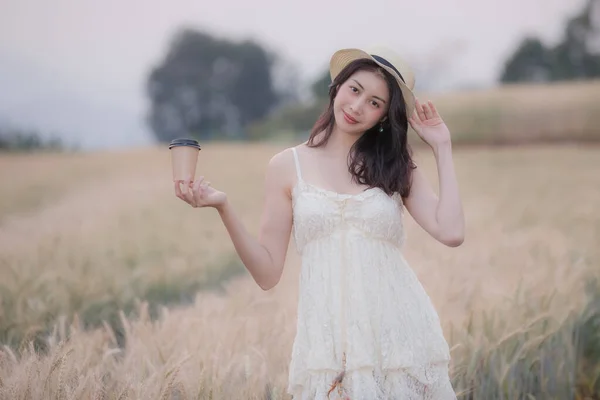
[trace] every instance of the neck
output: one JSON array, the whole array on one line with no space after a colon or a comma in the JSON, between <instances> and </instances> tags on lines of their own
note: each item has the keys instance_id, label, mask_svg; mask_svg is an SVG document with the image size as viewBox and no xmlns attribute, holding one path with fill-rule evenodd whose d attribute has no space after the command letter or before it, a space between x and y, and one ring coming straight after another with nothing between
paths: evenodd
<instances>
[{"instance_id":1,"label":"neck","mask_svg":"<svg viewBox=\"0 0 600 400\"><path fill-rule=\"evenodd\" d=\"M349 153L351 148L361 135L351 135L347 133L343 132L335 125L334 128L326 146L329 150L336 155L338 155L346 157Z\"/></svg>"}]
</instances>

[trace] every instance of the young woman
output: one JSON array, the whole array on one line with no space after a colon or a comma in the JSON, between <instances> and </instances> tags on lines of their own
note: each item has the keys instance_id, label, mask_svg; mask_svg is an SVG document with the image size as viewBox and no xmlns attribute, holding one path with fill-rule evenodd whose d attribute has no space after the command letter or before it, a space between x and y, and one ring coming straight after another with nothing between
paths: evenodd
<instances>
[{"instance_id":1,"label":"young woman","mask_svg":"<svg viewBox=\"0 0 600 400\"><path fill-rule=\"evenodd\" d=\"M297 326L289 373L289 393L296 399L422 399L443 400L456 398L448 375L449 351L438 316L427 294L400 251L404 241L403 217L405 208L423 229L446 246L458 246L463 242L465 225L452 157L450 132L431 102L421 103L413 96L414 76L409 66L391 50L380 48L372 51L346 49L337 51L330 61L331 83L329 105L315 125L307 142L276 154L269 162L265 182L265 201L258 240L248 233L228 201L226 194L211 187L202 177L195 182L175 182L176 195L194 207L213 207L218 211L238 254L255 281L264 291L273 288L280 279L291 233L302 258ZM412 159L407 140L408 124L431 148L435 156L439 178L439 198Z\"/></svg>"}]
</instances>

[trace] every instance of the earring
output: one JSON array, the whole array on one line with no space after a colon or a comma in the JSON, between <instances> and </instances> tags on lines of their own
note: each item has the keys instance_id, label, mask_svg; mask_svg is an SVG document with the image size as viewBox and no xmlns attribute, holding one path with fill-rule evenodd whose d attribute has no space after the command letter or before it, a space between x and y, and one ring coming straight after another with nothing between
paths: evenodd
<instances>
[{"instance_id":1,"label":"earring","mask_svg":"<svg viewBox=\"0 0 600 400\"><path fill-rule=\"evenodd\" d=\"M384 127L383 129L383 124L381 121L379 129L380 134L382 131L383 133Z\"/></svg>"}]
</instances>

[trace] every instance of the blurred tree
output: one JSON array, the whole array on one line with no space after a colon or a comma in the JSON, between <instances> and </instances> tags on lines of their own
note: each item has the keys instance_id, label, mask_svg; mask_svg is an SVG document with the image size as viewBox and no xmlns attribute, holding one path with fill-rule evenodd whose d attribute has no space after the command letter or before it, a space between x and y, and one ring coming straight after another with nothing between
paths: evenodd
<instances>
[{"instance_id":1,"label":"blurred tree","mask_svg":"<svg viewBox=\"0 0 600 400\"><path fill-rule=\"evenodd\" d=\"M244 127L249 123L263 117L278 101L271 74L272 58L263 48L251 41L237 43L215 38L205 33L185 28L176 35L162 63L151 71L147 84L147 92L150 100L149 125L158 140L164 142L179 137L195 137L199 139L210 139L220 135L224 137L244 137Z\"/></svg>"},{"instance_id":2,"label":"blurred tree","mask_svg":"<svg viewBox=\"0 0 600 400\"><path fill-rule=\"evenodd\" d=\"M552 72L552 78L555 80L562 80L580 78L588 78L600 76L600 49L597 44L600 44L600 0L589 0L582 13L569 20L566 26L564 41L551 50L552 57L554 61Z\"/></svg>"},{"instance_id":3,"label":"blurred tree","mask_svg":"<svg viewBox=\"0 0 600 400\"><path fill-rule=\"evenodd\" d=\"M0 152L9 151L30 152L43 150L54 151L61 151L76 150L76 148L65 145L57 134L53 134L49 136L37 131L11 127L0 126Z\"/></svg>"},{"instance_id":4,"label":"blurred tree","mask_svg":"<svg viewBox=\"0 0 600 400\"><path fill-rule=\"evenodd\" d=\"M549 80L552 66L550 59L550 54L543 44L539 39L528 37L521 43L519 47L506 64L502 77L502 82L531 81L529 82L541 81L545 81Z\"/></svg>"},{"instance_id":5,"label":"blurred tree","mask_svg":"<svg viewBox=\"0 0 600 400\"><path fill-rule=\"evenodd\" d=\"M329 69L324 70L311 85L311 94L314 99L319 99L328 98L329 94L329 86L332 82L330 74Z\"/></svg>"},{"instance_id":6,"label":"blurred tree","mask_svg":"<svg viewBox=\"0 0 600 400\"><path fill-rule=\"evenodd\" d=\"M581 13L567 21L563 40L553 48L546 48L538 38L526 37L519 45L514 54L509 57L500 78L501 82L519 82L552 81L600 77L600 0L588 0Z\"/></svg>"},{"instance_id":7,"label":"blurred tree","mask_svg":"<svg viewBox=\"0 0 600 400\"><path fill-rule=\"evenodd\" d=\"M301 83L300 79L299 66L294 62L286 59L279 55L276 54L273 56L272 73L273 84L277 93L278 100L277 102L276 109L280 109L289 105L294 104L300 101Z\"/></svg>"}]
</instances>

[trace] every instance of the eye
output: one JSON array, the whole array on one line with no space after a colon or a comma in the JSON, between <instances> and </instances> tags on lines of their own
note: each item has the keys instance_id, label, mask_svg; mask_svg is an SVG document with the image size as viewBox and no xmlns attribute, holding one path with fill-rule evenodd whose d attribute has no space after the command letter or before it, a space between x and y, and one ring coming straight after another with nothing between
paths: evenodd
<instances>
[{"instance_id":1,"label":"eye","mask_svg":"<svg viewBox=\"0 0 600 400\"><path fill-rule=\"evenodd\" d=\"M350 86L350 90L356 93L358 92L358 89L356 87L352 86Z\"/></svg>"},{"instance_id":2,"label":"eye","mask_svg":"<svg viewBox=\"0 0 600 400\"><path fill-rule=\"evenodd\" d=\"M378 108L380 107L379 103L375 102L377 101L373 101L371 102L374 107Z\"/></svg>"}]
</instances>

